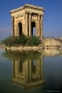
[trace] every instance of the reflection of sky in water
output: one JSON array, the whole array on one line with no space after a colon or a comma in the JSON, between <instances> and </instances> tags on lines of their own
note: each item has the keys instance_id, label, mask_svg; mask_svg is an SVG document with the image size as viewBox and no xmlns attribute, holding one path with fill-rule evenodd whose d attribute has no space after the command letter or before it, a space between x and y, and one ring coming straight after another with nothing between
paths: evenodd
<instances>
[{"instance_id":1,"label":"reflection of sky in water","mask_svg":"<svg viewBox=\"0 0 62 93\"><path fill-rule=\"evenodd\" d=\"M5 51L4 50L0 50L0 93L45 93L45 90L48 89L48 90L51 89L60 89L62 85L62 57L58 56L54 57L45 57L43 63L43 72L44 76L45 84L44 86L36 89L33 89L29 91L27 91L23 89L18 86L13 85L11 84L12 76L12 62L6 58L1 56L1 53ZM34 59L33 63L34 67L36 65L36 61Z\"/></svg>"},{"instance_id":2,"label":"reflection of sky in water","mask_svg":"<svg viewBox=\"0 0 62 93\"><path fill-rule=\"evenodd\" d=\"M33 60L33 65L36 66L36 62L37 61Z\"/></svg>"},{"instance_id":3,"label":"reflection of sky in water","mask_svg":"<svg viewBox=\"0 0 62 93\"><path fill-rule=\"evenodd\" d=\"M44 79L48 88L50 87L52 89L56 88L54 89L60 89L60 88L62 85L62 57L58 56L60 57L52 57L48 58L50 57L45 57L44 60L43 64L44 66L43 70L44 74Z\"/></svg>"}]
</instances>

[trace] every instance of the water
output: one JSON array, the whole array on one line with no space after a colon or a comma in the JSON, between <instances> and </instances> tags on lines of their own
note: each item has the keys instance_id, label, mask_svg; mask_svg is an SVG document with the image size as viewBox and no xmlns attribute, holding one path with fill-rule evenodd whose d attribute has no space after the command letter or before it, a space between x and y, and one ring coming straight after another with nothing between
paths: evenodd
<instances>
[{"instance_id":1,"label":"water","mask_svg":"<svg viewBox=\"0 0 62 93\"><path fill-rule=\"evenodd\" d=\"M62 84L62 55L61 51L57 50L48 49L48 50L46 49L40 52L15 52L7 51L0 49L0 93L53 93L51 92L56 93L61 92Z\"/></svg>"}]
</instances>

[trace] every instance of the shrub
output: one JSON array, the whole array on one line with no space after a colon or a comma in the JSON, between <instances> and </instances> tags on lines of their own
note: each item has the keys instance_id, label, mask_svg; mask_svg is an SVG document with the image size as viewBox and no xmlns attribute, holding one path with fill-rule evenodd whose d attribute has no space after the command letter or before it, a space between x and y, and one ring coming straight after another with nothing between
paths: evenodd
<instances>
[{"instance_id":1,"label":"shrub","mask_svg":"<svg viewBox=\"0 0 62 93\"><path fill-rule=\"evenodd\" d=\"M1 43L5 43L6 46L12 46L13 44L13 46L17 44L19 44L19 37L15 37L9 36L9 37L2 41Z\"/></svg>"},{"instance_id":2,"label":"shrub","mask_svg":"<svg viewBox=\"0 0 62 93\"><path fill-rule=\"evenodd\" d=\"M26 45L27 38L26 37L23 33L19 38L20 44L22 45Z\"/></svg>"},{"instance_id":3,"label":"shrub","mask_svg":"<svg viewBox=\"0 0 62 93\"><path fill-rule=\"evenodd\" d=\"M27 45L30 46L36 46L40 44L40 42L41 42L39 37L33 36L29 36L31 37L27 37Z\"/></svg>"},{"instance_id":4,"label":"shrub","mask_svg":"<svg viewBox=\"0 0 62 93\"><path fill-rule=\"evenodd\" d=\"M23 33L20 37L14 36L16 37L10 36L1 42L1 43L5 43L6 46L15 46L21 44L21 45L34 46L38 46L41 42L39 37L35 36L25 36Z\"/></svg>"}]
</instances>

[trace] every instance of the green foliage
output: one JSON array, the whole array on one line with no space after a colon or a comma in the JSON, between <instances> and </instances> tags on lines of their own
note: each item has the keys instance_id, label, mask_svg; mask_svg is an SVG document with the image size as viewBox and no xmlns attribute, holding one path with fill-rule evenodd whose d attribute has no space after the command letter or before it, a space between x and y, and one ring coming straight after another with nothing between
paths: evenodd
<instances>
[{"instance_id":1,"label":"green foliage","mask_svg":"<svg viewBox=\"0 0 62 93\"><path fill-rule=\"evenodd\" d=\"M19 40L21 45L25 45L27 41L27 40L26 36L22 34L19 38Z\"/></svg>"},{"instance_id":2,"label":"green foliage","mask_svg":"<svg viewBox=\"0 0 62 93\"><path fill-rule=\"evenodd\" d=\"M25 36L23 33L20 37L14 36L15 37L11 36L10 36L1 42L2 43L3 43L7 46L16 46L21 45L34 46L38 46L40 43L41 42L39 37L35 36Z\"/></svg>"},{"instance_id":3,"label":"green foliage","mask_svg":"<svg viewBox=\"0 0 62 93\"><path fill-rule=\"evenodd\" d=\"M9 37L2 41L1 43L5 43L6 46L13 46L19 44L19 37L15 37L9 36Z\"/></svg>"},{"instance_id":4,"label":"green foliage","mask_svg":"<svg viewBox=\"0 0 62 93\"><path fill-rule=\"evenodd\" d=\"M40 42L41 42L39 37L33 36L31 36L27 38L27 45L30 46L36 46L40 44Z\"/></svg>"},{"instance_id":5,"label":"green foliage","mask_svg":"<svg viewBox=\"0 0 62 93\"><path fill-rule=\"evenodd\" d=\"M2 54L2 55L10 59L21 60L19 61L24 62L26 60L31 60L31 61L40 59L41 57L41 53L40 53L37 51L24 51L22 52L18 51L14 51L8 50L10 51L6 50L7 51Z\"/></svg>"}]
</instances>

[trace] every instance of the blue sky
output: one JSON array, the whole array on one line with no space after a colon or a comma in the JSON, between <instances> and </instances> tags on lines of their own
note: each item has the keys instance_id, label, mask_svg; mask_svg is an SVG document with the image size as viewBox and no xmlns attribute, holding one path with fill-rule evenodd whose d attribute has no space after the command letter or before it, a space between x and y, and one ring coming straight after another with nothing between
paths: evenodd
<instances>
[{"instance_id":1,"label":"blue sky","mask_svg":"<svg viewBox=\"0 0 62 93\"><path fill-rule=\"evenodd\" d=\"M51 37L49 36L56 37L62 37L62 0L0 0L0 41L5 38L9 36L10 34L11 36L11 17L9 11L16 8L23 6L25 4L33 4L34 5L43 7L45 9L44 13L43 26L43 33L45 37Z\"/></svg>"}]
</instances>

